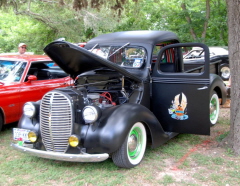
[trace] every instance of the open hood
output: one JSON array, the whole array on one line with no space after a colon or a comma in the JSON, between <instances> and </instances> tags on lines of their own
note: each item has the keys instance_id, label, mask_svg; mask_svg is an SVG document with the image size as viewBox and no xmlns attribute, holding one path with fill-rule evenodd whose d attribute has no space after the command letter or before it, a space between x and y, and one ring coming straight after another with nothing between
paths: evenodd
<instances>
[{"instance_id":1,"label":"open hood","mask_svg":"<svg viewBox=\"0 0 240 186\"><path fill-rule=\"evenodd\" d=\"M44 52L58 65L67 73L74 79L80 74L89 71L101 68L108 68L112 70L114 70L120 73L124 76L128 77L138 82L142 82L142 79L132 74L125 69L89 51L84 48L75 45L65 41L56 41L49 44L44 48Z\"/></svg>"}]
</instances>

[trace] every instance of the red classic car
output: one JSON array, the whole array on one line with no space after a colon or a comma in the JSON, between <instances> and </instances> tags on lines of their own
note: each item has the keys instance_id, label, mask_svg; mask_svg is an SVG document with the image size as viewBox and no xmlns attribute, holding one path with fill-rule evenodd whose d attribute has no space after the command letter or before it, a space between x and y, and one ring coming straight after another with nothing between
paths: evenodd
<instances>
[{"instance_id":1,"label":"red classic car","mask_svg":"<svg viewBox=\"0 0 240 186\"><path fill-rule=\"evenodd\" d=\"M60 68L47 56L43 55L0 55L0 131L3 125L18 121L22 113L22 109L24 104L28 101L35 101L40 100L45 93L55 88L69 86L72 81L70 77Z\"/></svg>"}]
</instances>

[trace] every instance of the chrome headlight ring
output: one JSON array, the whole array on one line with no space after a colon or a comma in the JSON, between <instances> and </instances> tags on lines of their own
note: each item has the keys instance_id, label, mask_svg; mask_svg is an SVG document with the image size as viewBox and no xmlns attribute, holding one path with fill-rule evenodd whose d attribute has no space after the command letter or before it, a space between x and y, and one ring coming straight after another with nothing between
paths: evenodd
<instances>
[{"instance_id":1,"label":"chrome headlight ring","mask_svg":"<svg viewBox=\"0 0 240 186\"><path fill-rule=\"evenodd\" d=\"M82 114L83 118L86 123L92 123L98 120L101 115L101 111L99 107L95 106L87 106L83 108L83 110Z\"/></svg>"},{"instance_id":2,"label":"chrome headlight ring","mask_svg":"<svg viewBox=\"0 0 240 186\"><path fill-rule=\"evenodd\" d=\"M23 111L24 115L25 115L30 118L33 118L34 117L36 113L36 109L35 105L31 102L26 102L23 107Z\"/></svg>"}]
</instances>

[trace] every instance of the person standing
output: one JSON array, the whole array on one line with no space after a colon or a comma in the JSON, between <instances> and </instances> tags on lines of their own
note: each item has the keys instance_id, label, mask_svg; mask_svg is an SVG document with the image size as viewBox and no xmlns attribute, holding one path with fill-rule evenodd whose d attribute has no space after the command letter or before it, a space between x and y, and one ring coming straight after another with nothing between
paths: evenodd
<instances>
[{"instance_id":1,"label":"person standing","mask_svg":"<svg viewBox=\"0 0 240 186\"><path fill-rule=\"evenodd\" d=\"M18 46L18 54L22 55L23 53L24 55L27 49L27 45L24 43L20 43Z\"/></svg>"}]
</instances>

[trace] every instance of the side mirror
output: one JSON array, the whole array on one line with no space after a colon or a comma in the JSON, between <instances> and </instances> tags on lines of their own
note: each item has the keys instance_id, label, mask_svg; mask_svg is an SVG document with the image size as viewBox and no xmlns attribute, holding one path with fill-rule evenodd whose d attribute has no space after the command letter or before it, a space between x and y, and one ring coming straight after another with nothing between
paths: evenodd
<instances>
[{"instance_id":1,"label":"side mirror","mask_svg":"<svg viewBox=\"0 0 240 186\"><path fill-rule=\"evenodd\" d=\"M37 77L34 75L29 75L27 79L28 81L32 81L37 80Z\"/></svg>"}]
</instances>

